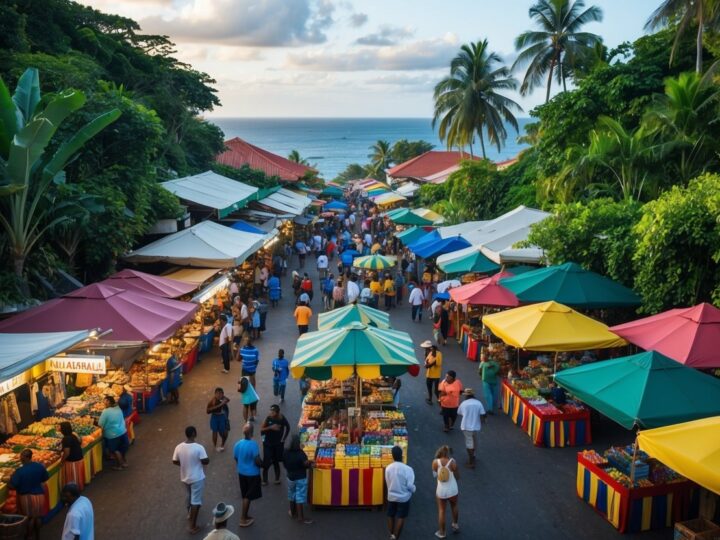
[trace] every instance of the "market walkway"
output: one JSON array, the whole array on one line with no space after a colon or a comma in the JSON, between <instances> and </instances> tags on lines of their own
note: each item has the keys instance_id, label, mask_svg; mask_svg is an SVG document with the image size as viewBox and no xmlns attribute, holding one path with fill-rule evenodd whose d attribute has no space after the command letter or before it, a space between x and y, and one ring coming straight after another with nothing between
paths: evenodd
<instances>
[{"instance_id":1,"label":"market walkway","mask_svg":"<svg viewBox=\"0 0 720 540\"><path fill-rule=\"evenodd\" d=\"M522 539L620 539L618 532L575 496L576 449L535 449L526 434L501 414L490 418L481 435L476 470L463 469L460 484L460 525L465 538ZM242 421L235 384L239 376L239 364L234 364L230 375L223 375L217 349L203 356L200 364L184 379L179 406L164 405L143 419L137 430L137 441L127 457L131 468L120 473L107 469L85 491L94 504L97 540L158 539L187 539L184 503L185 492L179 481L179 470L170 462L174 446L183 440L185 425L196 425L200 433L199 442L212 449L206 406L215 386L223 386L231 401L231 443L240 437ZM447 441L462 462L464 447L460 430L444 435L438 409L424 403L425 379L404 376L401 396L410 435L409 464L415 468L417 490L402 538L432 538L436 529L435 484L429 467L436 448ZM313 525L300 525L288 519L285 485L269 485L251 509L256 524L247 529L238 529L236 516L231 519L231 528L242 540L284 538L312 539L341 537L347 540L388 538L384 514L377 511L311 511ZM259 415L261 420L273 400L271 385L272 374L269 365L279 347L291 354L298 334L292 317L293 301L288 277L284 279L284 300L268 314L268 330L257 344L262 354L257 380L260 398ZM204 530L193 538L203 538L210 529L211 508L220 500L233 504L239 512L240 496L231 450L221 454L210 452L205 498L199 521ZM445 366L456 370L464 385L480 389L475 363L466 361L455 343L444 349ZM630 443L630 434L612 424L593 420L594 447L601 451L613 443ZM412 324L407 306L392 311L391 320L393 328L410 332L416 344L431 337L430 323ZM298 422L300 404L298 385L291 379L283 411L293 426ZM64 511L44 529L42 538L59 538L64 518ZM672 530L637 535L644 540L672 539ZM316 312L322 302L316 297L312 306ZM310 257L306 270L313 271Z\"/></svg>"}]
</instances>

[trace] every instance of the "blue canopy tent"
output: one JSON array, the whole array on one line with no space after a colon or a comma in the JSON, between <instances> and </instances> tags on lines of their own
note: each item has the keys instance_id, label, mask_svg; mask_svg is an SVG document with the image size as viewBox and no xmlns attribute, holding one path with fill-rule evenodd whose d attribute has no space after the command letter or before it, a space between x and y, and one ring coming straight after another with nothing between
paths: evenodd
<instances>
[{"instance_id":1,"label":"blue canopy tent","mask_svg":"<svg viewBox=\"0 0 720 540\"><path fill-rule=\"evenodd\" d=\"M230 226L235 230L257 234L265 235L267 232L249 223L242 220L238 220Z\"/></svg>"},{"instance_id":2,"label":"blue canopy tent","mask_svg":"<svg viewBox=\"0 0 720 540\"><path fill-rule=\"evenodd\" d=\"M323 206L323 209L328 211L337 210L346 210L348 206L346 203L340 201L334 200Z\"/></svg>"},{"instance_id":3,"label":"blue canopy tent","mask_svg":"<svg viewBox=\"0 0 720 540\"><path fill-rule=\"evenodd\" d=\"M442 239L438 230L436 229L425 234L419 238L415 241L408 244L407 246L412 252L417 254L417 250L425 247L429 245Z\"/></svg>"},{"instance_id":4,"label":"blue canopy tent","mask_svg":"<svg viewBox=\"0 0 720 540\"><path fill-rule=\"evenodd\" d=\"M410 248L416 255L426 259L434 257L469 247L470 243L459 235L442 239L442 238L422 245L418 248L413 249L413 247Z\"/></svg>"}]
</instances>

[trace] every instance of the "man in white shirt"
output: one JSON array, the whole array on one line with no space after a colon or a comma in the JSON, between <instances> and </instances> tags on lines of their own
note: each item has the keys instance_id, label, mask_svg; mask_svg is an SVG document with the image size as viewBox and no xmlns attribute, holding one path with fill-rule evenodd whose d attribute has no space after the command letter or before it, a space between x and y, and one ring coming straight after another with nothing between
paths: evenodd
<instances>
[{"instance_id":1,"label":"man in white shirt","mask_svg":"<svg viewBox=\"0 0 720 540\"><path fill-rule=\"evenodd\" d=\"M414 286L411 291L409 296L408 301L411 306L412 321L415 322L417 317L419 322L422 322L422 308L424 300L424 294L421 288L417 286Z\"/></svg>"},{"instance_id":2,"label":"man in white shirt","mask_svg":"<svg viewBox=\"0 0 720 540\"><path fill-rule=\"evenodd\" d=\"M324 279L327 273L328 266L329 262L328 261L328 257L322 252L317 259L317 267L320 279Z\"/></svg>"},{"instance_id":3,"label":"man in white shirt","mask_svg":"<svg viewBox=\"0 0 720 540\"><path fill-rule=\"evenodd\" d=\"M347 304L354 304L357 300L360 294L360 289L356 282L356 277L351 277L347 284Z\"/></svg>"},{"instance_id":4,"label":"man in white shirt","mask_svg":"<svg viewBox=\"0 0 720 540\"><path fill-rule=\"evenodd\" d=\"M404 523L405 518L408 516L411 496L416 490L414 483L415 477L413 469L402 462L403 457L402 450L399 446L394 446L391 450L394 462L385 468L385 477L387 488L387 492L388 504L387 508L388 526L391 540L399 540Z\"/></svg>"},{"instance_id":5,"label":"man in white shirt","mask_svg":"<svg viewBox=\"0 0 720 540\"><path fill-rule=\"evenodd\" d=\"M172 460L174 464L180 466L180 480L185 485L187 492L187 504L189 533L194 534L201 530L197 525L197 520L202 501L205 479L205 475L203 466L209 464L209 459L203 446L195 441L197 434L196 427L189 426L185 428L186 441L177 445L174 451Z\"/></svg>"},{"instance_id":6,"label":"man in white shirt","mask_svg":"<svg viewBox=\"0 0 720 540\"><path fill-rule=\"evenodd\" d=\"M92 505L89 499L80 495L80 490L76 484L71 483L64 486L61 493L62 502L69 507L65 520L61 538L61 540L94 540L94 514Z\"/></svg>"},{"instance_id":7,"label":"man in white shirt","mask_svg":"<svg viewBox=\"0 0 720 540\"><path fill-rule=\"evenodd\" d=\"M473 389L469 388L465 388L463 392L465 398L458 408L457 413L462 416L461 429L464 435L466 448L468 456L468 461L467 466L470 468L475 468L476 457L475 453L477 441L477 437L481 430L482 424L486 419L487 415L483 404L475 397Z\"/></svg>"},{"instance_id":8,"label":"man in white shirt","mask_svg":"<svg viewBox=\"0 0 720 540\"><path fill-rule=\"evenodd\" d=\"M372 245L372 236L368 231L364 236L364 244L369 247Z\"/></svg>"},{"instance_id":9,"label":"man in white shirt","mask_svg":"<svg viewBox=\"0 0 720 540\"><path fill-rule=\"evenodd\" d=\"M232 326L225 315L221 315L220 320L223 327L221 330L219 338L219 343L223 365L222 373L229 373L231 354L231 350L233 339L233 330Z\"/></svg>"}]
</instances>

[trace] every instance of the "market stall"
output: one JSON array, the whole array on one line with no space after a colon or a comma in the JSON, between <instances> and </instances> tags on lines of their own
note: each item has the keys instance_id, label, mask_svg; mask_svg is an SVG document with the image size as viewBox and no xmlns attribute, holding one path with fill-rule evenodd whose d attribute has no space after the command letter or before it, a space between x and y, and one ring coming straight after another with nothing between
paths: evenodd
<instances>
[{"instance_id":1,"label":"market stall","mask_svg":"<svg viewBox=\"0 0 720 540\"><path fill-rule=\"evenodd\" d=\"M383 503L384 483L383 467L392 461L390 450L395 443L407 448L407 431L403 414L393 410L388 382L379 380L385 377L396 377L408 372L418 373L419 368L411 338L407 333L367 326L359 322L352 322L346 326L304 334L299 338L290 368L294 378L305 377L317 381L306 397L300 424L306 451L314 455L317 466L312 472L310 501L316 505L339 506L379 505Z\"/></svg>"},{"instance_id":2,"label":"market stall","mask_svg":"<svg viewBox=\"0 0 720 540\"><path fill-rule=\"evenodd\" d=\"M563 371L555 376L556 383L578 398L628 429L661 427L720 414L720 381L711 376L700 373L656 352L652 351L614 360L608 360ZM639 531L670 526L673 522L698 517L698 486L641 451L637 443L630 447L613 447L601 456L592 451L578 453L577 495L595 508L620 531ZM613 505L607 504L613 496Z\"/></svg>"}]
</instances>

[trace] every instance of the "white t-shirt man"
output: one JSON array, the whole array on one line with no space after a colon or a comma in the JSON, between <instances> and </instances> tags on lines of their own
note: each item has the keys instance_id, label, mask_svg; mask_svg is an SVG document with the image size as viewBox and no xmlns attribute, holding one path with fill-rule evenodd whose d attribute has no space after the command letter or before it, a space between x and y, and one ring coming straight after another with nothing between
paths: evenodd
<instances>
[{"instance_id":1,"label":"white t-shirt man","mask_svg":"<svg viewBox=\"0 0 720 540\"><path fill-rule=\"evenodd\" d=\"M70 507L67 513L62 533L61 540L74 540L77 536L81 540L94 540L94 514L92 505L89 499L84 496L80 496Z\"/></svg>"},{"instance_id":2,"label":"white t-shirt man","mask_svg":"<svg viewBox=\"0 0 720 540\"><path fill-rule=\"evenodd\" d=\"M205 475L202 460L208 459L206 451L201 444L194 442L190 443L186 442L182 442L176 446L173 455L173 462L180 462L180 476L181 482L189 485L205 479Z\"/></svg>"},{"instance_id":3,"label":"white t-shirt man","mask_svg":"<svg viewBox=\"0 0 720 540\"><path fill-rule=\"evenodd\" d=\"M325 254L321 254L317 259L317 266L318 270L326 270L328 267L328 259L326 255Z\"/></svg>"},{"instance_id":4,"label":"white t-shirt man","mask_svg":"<svg viewBox=\"0 0 720 540\"><path fill-rule=\"evenodd\" d=\"M233 339L233 328L232 326L228 321L222 329L220 333L219 340L219 347L227 343L231 343Z\"/></svg>"},{"instance_id":5,"label":"white t-shirt man","mask_svg":"<svg viewBox=\"0 0 720 540\"><path fill-rule=\"evenodd\" d=\"M477 432L481 431L481 417L486 414L483 404L479 400L474 397L470 397L461 402L458 408L457 414L462 415L461 428L462 431L472 431Z\"/></svg>"},{"instance_id":6,"label":"white t-shirt man","mask_svg":"<svg viewBox=\"0 0 720 540\"><path fill-rule=\"evenodd\" d=\"M395 461L385 468L385 476L388 494L388 501L393 502L405 502L409 501L412 495L417 490L414 484L415 478L413 469L409 466L399 461Z\"/></svg>"},{"instance_id":7,"label":"white t-shirt man","mask_svg":"<svg viewBox=\"0 0 720 540\"><path fill-rule=\"evenodd\" d=\"M349 304L354 303L357 299L360 293L359 287L356 283L352 281L348 281L347 286L347 299Z\"/></svg>"},{"instance_id":8,"label":"white t-shirt man","mask_svg":"<svg viewBox=\"0 0 720 540\"><path fill-rule=\"evenodd\" d=\"M322 246L322 237L319 235L314 235L313 237L314 247L316 251L317 251L321 250Z\"/></svg>"},{"instance_id":9,"label":"white t-shirt man","mask_svg":"<svg viewBox=\"0 0 720 540\"><path fill-rule=\"evenodd\" d=\"M409 303L414 306L418 306L422 305L424 300L424 296L423 292L420 287L414 287L409 296Z\"/></svg>"}]
</instances>

